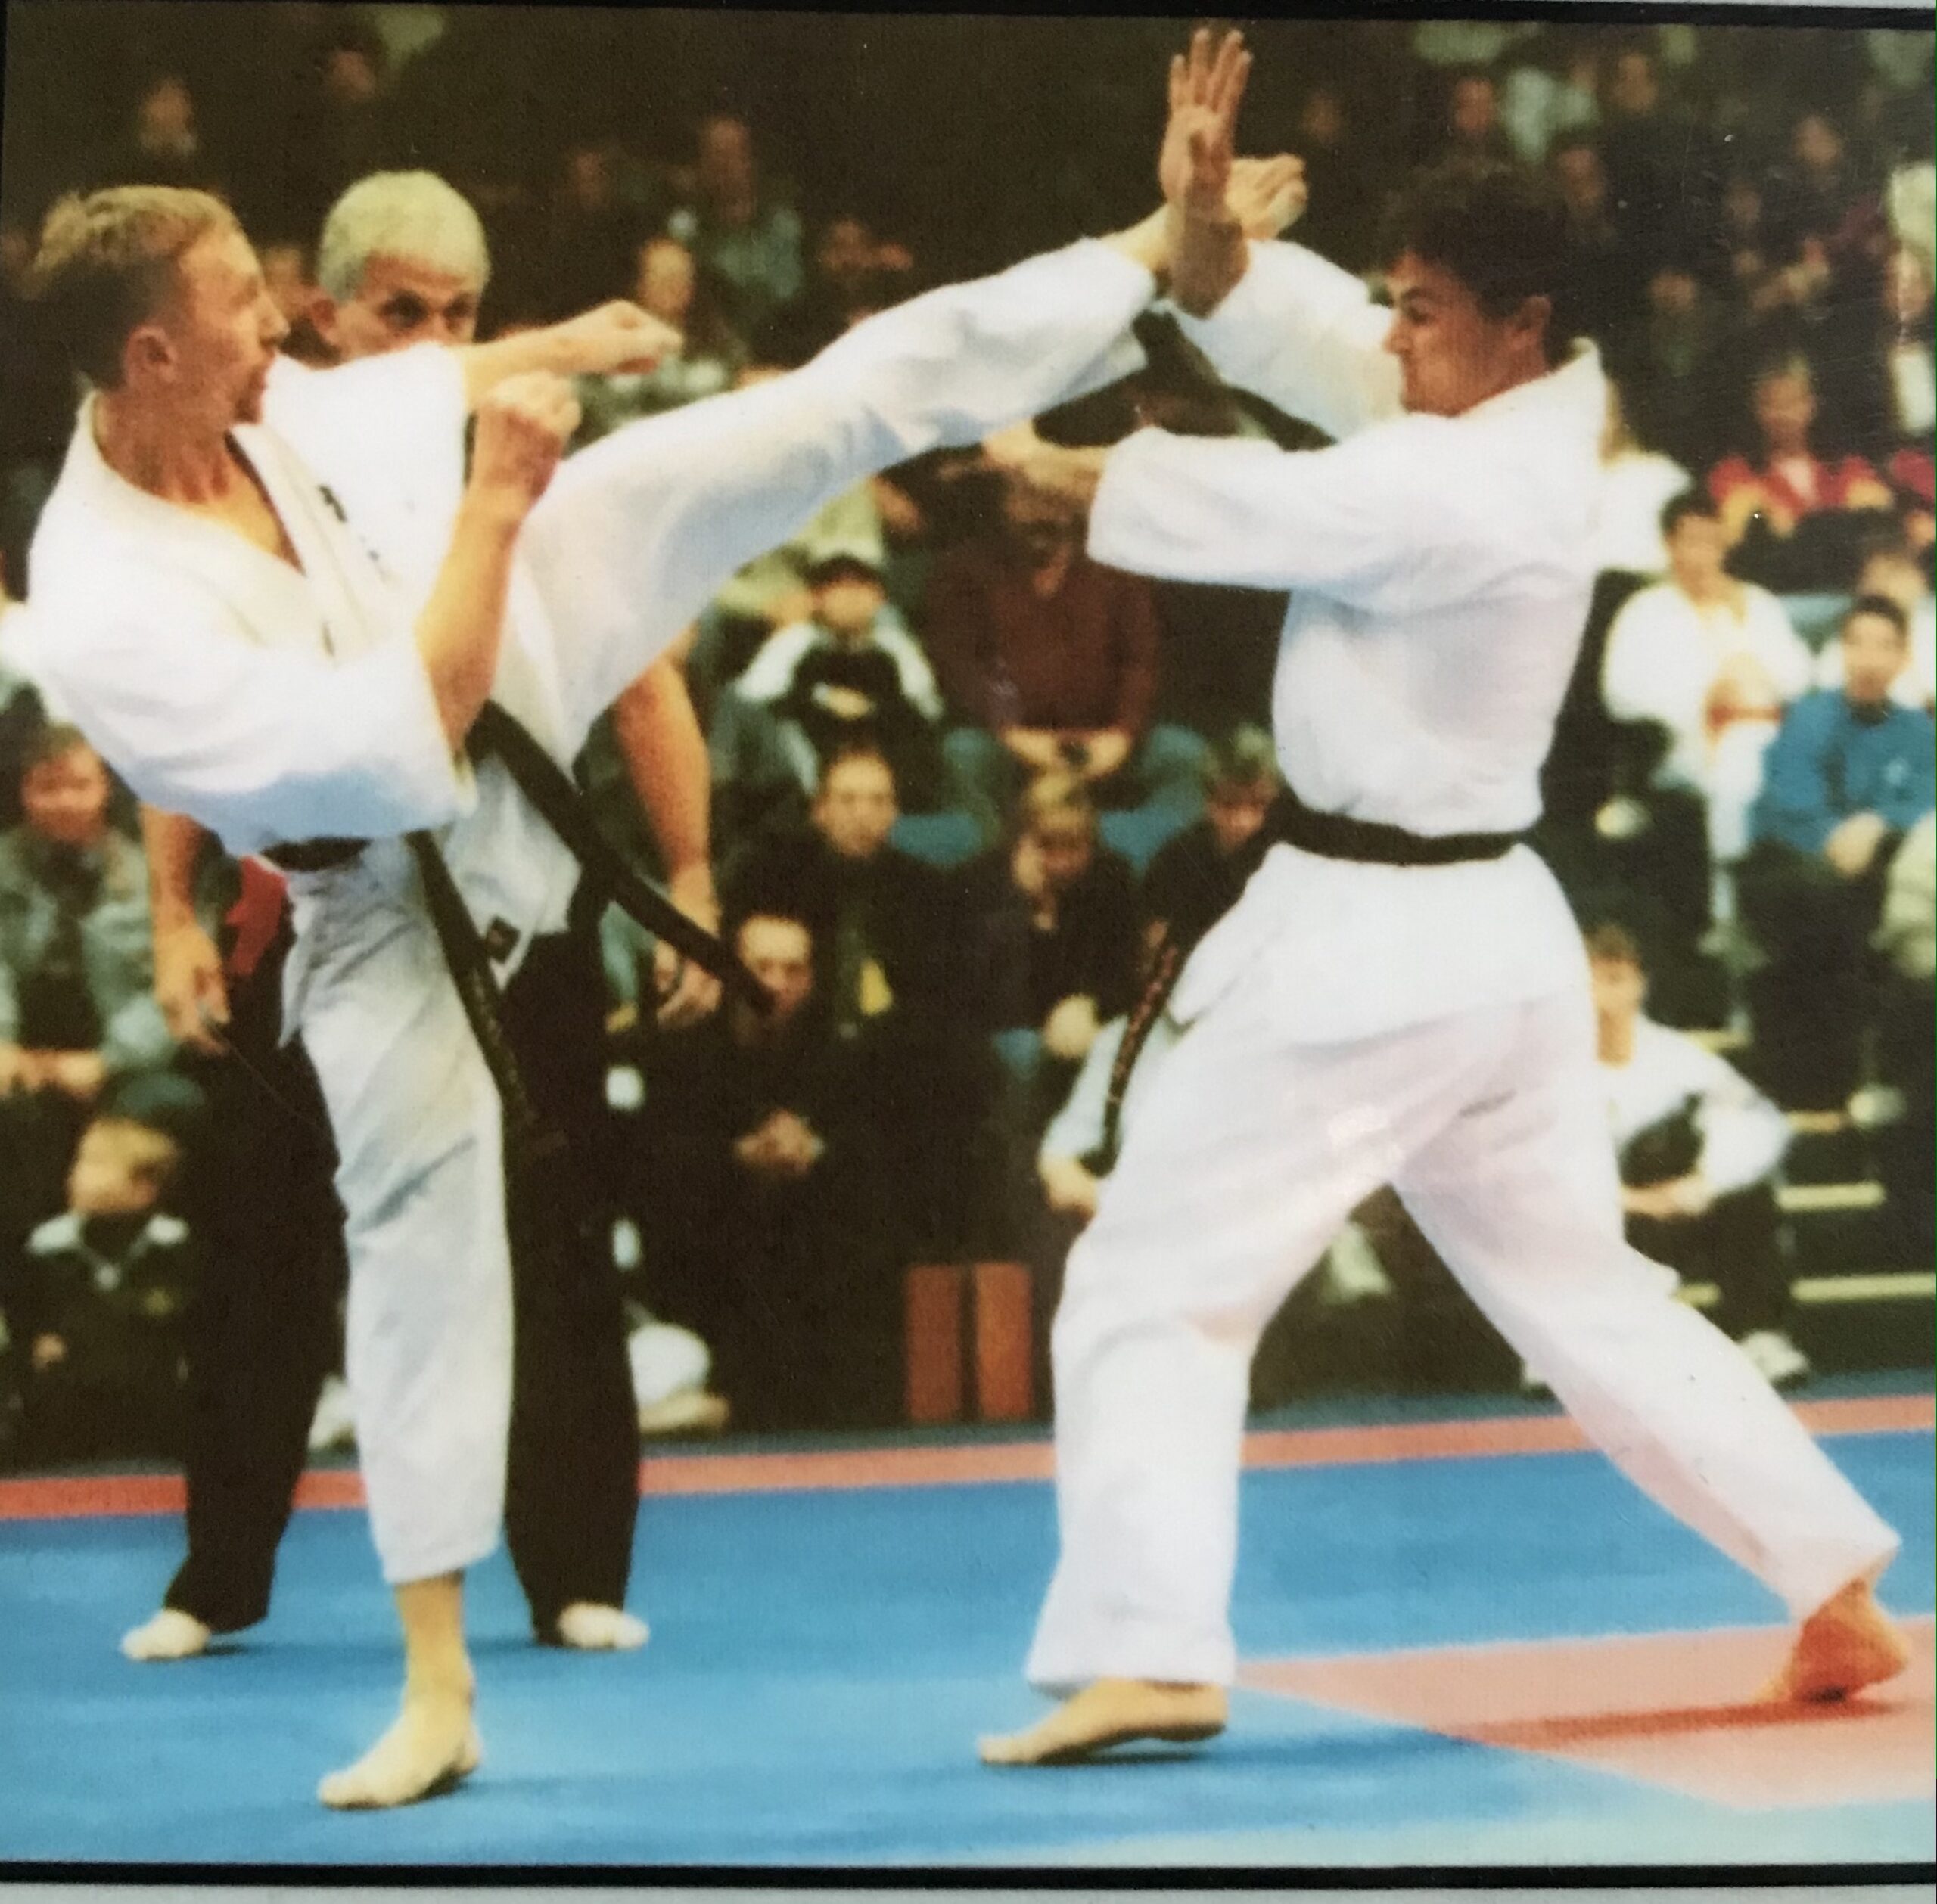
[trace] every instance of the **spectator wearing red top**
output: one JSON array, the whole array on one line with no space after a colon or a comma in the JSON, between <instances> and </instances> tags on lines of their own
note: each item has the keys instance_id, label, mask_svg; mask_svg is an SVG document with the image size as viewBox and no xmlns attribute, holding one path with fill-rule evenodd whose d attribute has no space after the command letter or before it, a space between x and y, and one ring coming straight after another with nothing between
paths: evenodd
<instances>
[{"instance_id":1,"label":"spectator wearing red top","mask_svg":"<svg viewBox=\"0 0 1937 1904\"><path fill-rule=\"evenodd\" d=\"M1891 492L1867 459L1850 454L1832 461L1817 455L1810 442L1818 409L1813 380L1805 361L1790 356L1771 362L1755 377L1752 393L1752 412L1761 442L1757 458L1732 455L1711 470L1707 485L1737 546L1733 565L1737 574L1781 592L1836 590L1850 571L1855 537L1862 530L1864 514L1891 509Z\"/></svg>"},{"instance_id":2,"label":"spectator wearing red top","mask_svg":"<svg viewBox=\"0 0 1937 1904\"><path fill-rule=\"evenodd\" d=\"M1201 802L1196 772L1205 744L1185 730L1149 722L1157 682L1159 624L1149 582L1093 562L1083 551L1084 518L1080 506L1012 477L1003 485L1001 533L961 545L938 561L928 587L925 617L927 644L947 700L963 725L944 738L944 751L965 798L991 836L1022 786L1044 772L1071 772L1102 804L1164 806L1193 818Z\"/></svg>"}]
</instances>

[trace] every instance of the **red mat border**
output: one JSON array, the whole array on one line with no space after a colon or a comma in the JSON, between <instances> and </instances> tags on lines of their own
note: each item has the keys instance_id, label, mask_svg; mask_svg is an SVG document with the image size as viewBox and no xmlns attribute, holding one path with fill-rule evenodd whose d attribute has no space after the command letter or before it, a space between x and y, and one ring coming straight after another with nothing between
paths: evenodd
<instances>
[{"instance_id":1,"label":"red mat border","mask_svg":"<svg viewBox=\"0 0 1937 1904\"><path fill-rule=\"evenodd\" d=\"M1053 1475L1053 1448L1046 1440L941 1446L885 1446L787 1452L661 1454L641 1464L642 1492L652 1497L962 1485L1050 1480ZM1537 1415L1268 1431L1246 1437L1245 1464L1252 1468L1323 1467L1577 1452L1590 1446L1569 1419ZM0 1481L0 1520L41 1520L110 1516L176 1515L185 1508L185 1484L178 1474L7 1478ZM1937 1396L1922 1395L1825 1399L1799 1405L1795 1412L1813 1433L1829 1436L1911 1431L1937 1427ZM319 1469L305 1473L295 1494L299 1508L346 1509L365 1504L361 1478L353 1469Z\"/></svg>"}]
</instances>

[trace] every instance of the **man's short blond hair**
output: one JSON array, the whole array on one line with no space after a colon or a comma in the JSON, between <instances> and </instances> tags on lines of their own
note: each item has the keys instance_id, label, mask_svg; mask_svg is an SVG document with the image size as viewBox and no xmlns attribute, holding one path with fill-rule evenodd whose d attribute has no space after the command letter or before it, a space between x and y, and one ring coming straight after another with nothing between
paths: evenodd
<instances>
[{"instance_id":1,"label":"man's short blond hair","mask_svg":"<svg viewBox=\"0 0 1937 1904\"><path fill-rule=\"evenodd\" d=\"M81 374L100 388L114 389L122 380L122 353L132 332L158 314L173 288L182 256L205 236L241 229L235 215L222 200L207 193L172 187L136 185L64 197L50 210L44 225L30 281L35 297L48 306L55 328Z\"/></svg>"}]
</instances>

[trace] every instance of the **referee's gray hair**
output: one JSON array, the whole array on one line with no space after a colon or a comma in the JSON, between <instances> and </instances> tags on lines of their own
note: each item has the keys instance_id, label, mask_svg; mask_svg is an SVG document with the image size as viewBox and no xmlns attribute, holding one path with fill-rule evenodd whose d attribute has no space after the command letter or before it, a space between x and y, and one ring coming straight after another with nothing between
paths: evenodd
<instances>
[{"instance_id":1,"label":"referee's gray hair","mask_svg":"<svg viewBox=\"0 0 1937 1904\"><path fill-rule=\"evenodd\" d=\"M481 291L491 269L484 231L474 209L453 187L431 172L416 171L374 173L354 183L339 197L325 218L319 244L316 272L319 287L339 303L356 295L370 259L380 254L475 281Z\"/></svg>"}]
</instances>

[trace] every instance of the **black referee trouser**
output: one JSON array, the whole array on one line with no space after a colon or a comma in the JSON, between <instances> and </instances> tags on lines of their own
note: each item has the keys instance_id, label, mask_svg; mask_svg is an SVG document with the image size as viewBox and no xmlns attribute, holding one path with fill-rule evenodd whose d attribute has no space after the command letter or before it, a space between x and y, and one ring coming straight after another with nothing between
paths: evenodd
<instances>
[{"instance_id":1,"label":"black referee trouser","mask_svg":"<svg viewBox=\"0 0 1937 1904\"><path fill-rule=\"evenodd\" d=\"M188 1554L164 1601L221 1632L251 1626L267 1612L275 1564L321 1386L338 1354L337 1306L344 1281L341 1215L331 1184L335 1161L319 1089L299 1043L275 1045L279 971L273 961L236 992L229 1034L237 1053L206 1067L212 1133L192 1191L192 1213L208 1243L206 1277L189 1317L190 1418L186 1464ZM580 1185L608 1180L603 1169L603 985L595 939L580 933L538 940L506 993L504 1017L535 1100L574 1141L571 1180L515 1185L508 1196L514 1288L514 1393L507 1477L506 1539L539 1638L549 1640L561 1607L577 1601L618 1604L626 1592L637 1503L638 1437L618 1276L595 1209Z\"/></svg>"}]
</instances>

